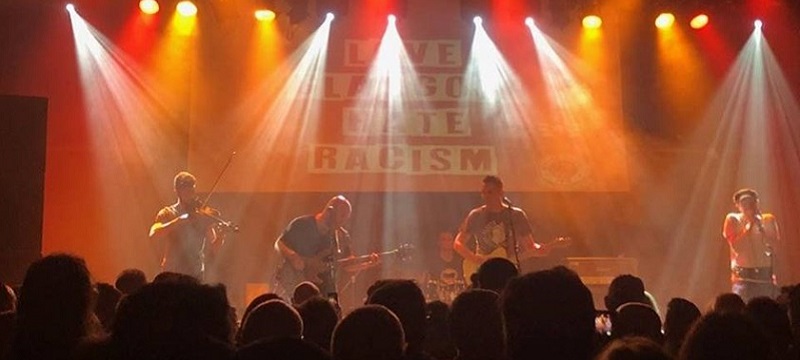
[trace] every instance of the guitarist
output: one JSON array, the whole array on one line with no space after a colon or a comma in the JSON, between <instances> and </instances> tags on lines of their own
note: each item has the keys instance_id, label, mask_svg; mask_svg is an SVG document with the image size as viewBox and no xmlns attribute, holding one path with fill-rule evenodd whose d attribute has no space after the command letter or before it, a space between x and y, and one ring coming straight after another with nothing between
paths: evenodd
<instances>
[{"instance_id":1,"label":"guitarist","mask_svg":"<svg viewBox=\"0 0 800 360\"><path fill-rule=\"evenodd\" d=\"M519 267L519 261L532 257L547 256L550 249L535 243L529 221L525 212L504 202L503 182L498 176L486 176L483 180L481 195L485 205L472 209L461 225L453 245L454 249L464 258L466 264L471 263L475 268L491 257L504 257L515 263ZM465 278L469 278L472 275L465 264ZM468 244L475 244L474 250L469 249Z\"/></svg>"},{"instance_id":2,"label":"guitarist","mask_svg":"<svg viewBox=\"0 0 800 360\"><path fill-rule=\"evenodd\" d=\"M322 210L318 214L301 216L292 220L275 243L275 248L285 261L278 270L278 282L283 286L285 291L291 293L294 286L303 281L311 281L318 285L323 294L328 294L336 292L335 269L330 267L329 262L347 258L352 256L350 238L348 232L342 227L349 219L352 212L352 204L343 196L339 195L330 199ZM325 264L321 263L317 260L323 260Z\"/></svg>"}]
</instances>

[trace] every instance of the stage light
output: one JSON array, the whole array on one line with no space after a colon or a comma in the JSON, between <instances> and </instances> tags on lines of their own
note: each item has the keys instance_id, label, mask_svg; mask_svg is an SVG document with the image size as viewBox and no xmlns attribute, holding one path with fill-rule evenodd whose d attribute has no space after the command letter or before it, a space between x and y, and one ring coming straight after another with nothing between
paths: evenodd
<instances>
[{"instance_id":1,"label":"stage light","mask_svg":"<svg viewBox=\"0 0 800 360\"><path fill-rule=\"evenodd\" d=\"M72 3L68 3L65 8L69 12L75 12L75 8L73 4Z\"/></svg>"},{"instance_id":2,"label":"stage light","mask_svg":"<svg viewBox=\"0 0 800 360\"><path fill-rule=\"evenodd\" d=\"M671 13L662 13L660 14L659 14L655 21L655 26L660 29L666 29L671 28L674 24L675 20L675 16Z\"/></svg>"},{"instance_id":3,"label":"stage light","mask_svg":"<svg viewBox=\"0 0 800 360\"><path fill-rule=\"evenodd\" d=\"M703 14L699 14L694 17L690 22L690 26L694 29L701 29L706 26L709 22L709 18L707 15Z\"/></svg>"},{"instance_id":4,"label":"stage light","mask_svg":"<svg viewBox=\"0 0 800 360\"><path fill-rule=\"evenodd\" d=\"M335 16L332 12L328 12L326 15L326 19L325 20L329 22L333 20L334 20Z\"/></svg>"},{"instance_id":5,"label":"stage light","mask_svg":"<svg viewBox=\"0 0 800 360\"><path fill-rule=\"evenodd\" d=\"M475 16L473 19L473 23L477 26L481 26L483 21L481 17L479 16Z\"/></svg>"},{"instance_id":6,"label":"stage light","mask_svg":"<svg viewBox=\"0 0 800 360\"><path fill-rule=\"evenodd\" d=\"M533 27L535 24L535 23L532 17L526 17L525 21L525 25L529 27Z\"/></svg>"},{"instance_id":7,"label":"stage light","mask_svg":"<svg viewBox=\"0 0 800 360\"><path fill-rule=\"evenodd\" d=\"M595 15L588 15L583 18L582 23L583 27L587 29L597 29L601 27L602 25L602 20L599 16Z\"/></svg>"},{"instance_id":8,"label":"stage light","mask_svg":"<svg viewBox=\"0 0 800 360\"><path fill-rule=\"evenodd\" d=\"M181 15L187 17L195 16L197 14L198 10L196 6L193 2L186 0L179 2L176 6L177 12Z\"/></svg>"},{"instance_id":9,"label":"stage light","mask_svg":"<svg viewBox=\"0 0 800 360\"><path fill-rule=\"evenodd\" d=\"M266 9L258 9L260 10L256 10L254 14L255 18L259 21L271 21L275 19L276 18L276 14L274 11Z\"/></svg>"},{"instance_id":10,"label":"stage light","mask_svg":"<svg viewBox=\"0 0 800 360\"><path fill-rule=\"evenodd\" d=\"M396 23L396 16L391 14L387 17L389 23L393 25Z\"/></svg>"},{"instance_id":11,"label":"stage light","mask_svg":"<svg viewBox=\"0 0 800 360\"><path fill-rule=\"evenodd\" d=\"M754 21L754 25L756 30L760 30L762 28L763 24L764 23L760 20L758 19Z\"/></svg>"},{"instance_id":12,"label":"stage light","mask_svg":"<svg viewBox=\"0 0 800 360\"><path fill-rule=\"evenodd\" d=\"M158 13L160 9L159 3L155 0L141 0L139 3L139 7L141 11L145 14L152 15Z\"/></svg>"}]
</instances>

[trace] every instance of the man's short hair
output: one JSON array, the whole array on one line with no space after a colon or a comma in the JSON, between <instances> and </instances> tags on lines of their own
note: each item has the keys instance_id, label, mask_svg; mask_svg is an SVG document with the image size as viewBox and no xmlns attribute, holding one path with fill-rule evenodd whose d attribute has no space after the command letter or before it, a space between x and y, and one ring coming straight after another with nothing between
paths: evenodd
<instances>
[{"instance_id":1,"label":"man's short hair","mask_svg":"<svg viewBox=\"0 0 800 360\"><path fill-rule=\"evenodd\" d=\"M743 189L741 189L735 192L733 196L733 201L738 204L744 197L752 197L756 200L758 200L758 194L755 190L747 188Z\"/></svg>"},{"instance_id":2,"label":"man's short hair","mask_svg":"<svg viewBox=\"0 0 800 360\"><path fill-rule=\"evenodd\" d=\"M489 176L484 177L483 182L485 184L490 184L495 186L501 189L503 188L503 181L497 176L491 175L487 175Z\"/></svg>"},{"instance_id":3,"label":"man's short hair","mask_svg":"<svg viewBox=\"0 0 800 360\"><path fill-rule=\"evenodd\" d=\"M339 206L344 206L349 210L347 211L352 212L352 206L350 202L345 196L341 195L338 195L333 197L326 203L325 208L328 209L335 209Z\"/></svg>"},{"instance_id":4,"label":"man's short hair","mask_svg":"<svg viewBox=\"0 0 800 360\"><path fill-rule=\"evenodd\" d=\"M174 179L174 188L179 189L192 187L196 184L196 180L195 176L188 172L182 171L177 174Z\"/></svg>"}]
</instances>

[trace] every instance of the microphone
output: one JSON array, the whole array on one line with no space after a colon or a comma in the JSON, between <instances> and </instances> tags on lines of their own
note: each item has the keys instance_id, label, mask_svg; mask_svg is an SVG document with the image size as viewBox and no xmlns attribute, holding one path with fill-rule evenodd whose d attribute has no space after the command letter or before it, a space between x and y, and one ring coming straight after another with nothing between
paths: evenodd
<instances>
[{"instance_id":1,"label":"microphone","mask_svg":"<svg viewBox=\"0 0 800 360\"><path fill-rule=\"evenodd\" d=\"M761 212L757 212L755 216L755 223L757 227L758 230L763 233L764 231L764 226L762 221L762 217L760 213Z\"/></svg>"}]
</instances>

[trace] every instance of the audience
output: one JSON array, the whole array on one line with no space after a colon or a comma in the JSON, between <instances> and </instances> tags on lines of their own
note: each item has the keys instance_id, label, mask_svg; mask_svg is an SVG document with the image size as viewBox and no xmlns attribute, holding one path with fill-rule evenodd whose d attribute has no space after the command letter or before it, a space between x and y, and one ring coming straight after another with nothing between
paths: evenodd
<instances>
[{"instance_id":1,"label":"audience","mask_svg":"<svg viewBox=\"0 0 800 360\"><path fill-rule=\"evenodd\" d=\"M726 293L720 295L715 299L711 309L711 311L723 314L728 313L736 313L740 314L744 313L745 303L741 297L737 294L733 293Z\"/></svg>"},{"instance_id":2,"label":"audience","mask_svg":"<svg viewBox=\"0 0 800 360\"><path fill-rule=\"evenodd\" d=\"M269 300L252 310L242 324L241 336L239 345L247 345L260 340L273 340L283 338L302 338L303 332L303 323L299 313L290 305L280 300Z\"/></svg>"},{"instance_id":3,"label":"audience","mask_svg":"<svg viewBox=\"0 0 800 360\"><path fill-rule=\"evenodd\" d=\"M494 291L500 293L509 281L520 274L515 264L509 260L504 258L491 258L480 265L476 272L476 288Z\"/></svg>"},{"instance_id":4,"label":"audience","mask_svg":"<svg viewBox=\"0 0 800 360\"><path fill-rule=\"evenodd\" d=\"M561 267L517 276L516 267L506 259L492 259L483 264L475 281L480 288L458 294L451 307L439 300L426 304L422 291L413 280L383 279L370 286L365 306L355 309L341 320L336 303L321 296L315 284L304 283L295 288L292 299L294 307L274 294L263 294L250 302L238 327L224 285L204 285L196 278L176 273L160 273L149 285L140 270L124 270L113 285L102 283L91 286L91 276L83 260L69 255L50 255L30 265L17 298L8 286L0 283L0 357L14 359L77 359L81 360L140 359L205 359L412 360L421 359L456 360L579 359L621 360L634 359L798 359L797 330L800 326L800 291L796 286L786 287L780 303L767 297L756 298L745 304L737 294L722 294L716 298L711 312L702 317L698 308L687 299L673 298L668 305L662 333L661 320L640 279L630 275L615 277L604 300L612 315L611 343L602 346L609 338L595 332L595 310L590 292L574 271Z\"/></svg>"},{"instance_id":5,"label":"audience","mask_svg":"<svg viewBox=\"0 0 800 360\"><path fill-rule=\"evenodd\" d=\"M147 283L147 279L145 273L138 269L126 269L119 274L114 284L115 288L120 291L124 295L129 295L137 291Z\"/></svg>"},{"instance_id":6,"label":"audience","mask_svg":"<svg viewBox=\"0 0 800 360\"><path fill-rule=\"evenodd\" d=\"M686 337L692 326L702 316L696 305L686 299L680 298L672 298L667 306L667 311L664 325L665 351L672 357L676 357Z\"/></svg>"},{"instance_id":7,"label":"audience","mask_svg":"<svg viewBox=\"0 0 800 360\"><path fill-rule=\"evenodd\" d=\"M647 338L641 337L624 337L626 338L617 339L610 343L596 358L598 360L668 360L672 358L666 354L659 344Z\"/></svg>"},{"instance_id":8,"label":"audience","mask_svg":"<svg viewBox=\"0 0 800 360\"><path fill-rule=\"evenodd\" d=\"M738 360L772 360L776 358L765 335L754 322L741 313L735 312L712 312L702 317L689 333L683 347L681 349L678 359L685 360L708 360L715 359Z\"/></svg>"},{"instance_id":9,"label":"audience","mask_svg":"<svg viewBox=\"0 0 800 360\"><path fill-rule=\"evenodd\" d=\"M118 359L230 359L233 355L232 336L233 332L229 318L229 306L225 288L220 285L202 285L195 282L178 281L154 282L121 300L112 329L110 343L109 358Z\"/></svg>"},{"instance_id":10,"label":"audience","mask_svg":"<svg viewBox=\"0 0 800 360\"><path fill-rule=\"evenodd\" d=\"M618 307L612 321L612 338L622 338L632 336L643 337L659 344L663 344L663 335L661 332L662 327L660 319L655 311L650 305L636 302L629 302Z\"/></svg>"},{"instance_id":11,"label":"audience","mask_svg":"<svg viewBox=\"0 0 800 360\"><path fill-rule=\"evenodd\" d=\"M297 309L302 319L303 325L303 338L312 343L327 351L330 347L331 337L334 329L339 320L340 320L336 309L330 300L320 296L316 296L304 301Z\"/></svg>"},{"instance_id":12,"label":"audience","mask_svg":"<svg viewBox=\"0 0 800 360\"><path fill-rule=\"evenodd\" d=\"M297 285L294 289L292 297L292 304L296 306L301 304L305 301L313 297L321 295L320 289L313 283L308 281L304 281Z\"/></svg>"},{"instance_id":13,"label":"audience","mask_svg":"<svg viewBox=\"0 0 800 360\"><path fill-rule=\"evenodd\" d=\"M45 257L33 263L27 270L19 295L16 319L16 330L11 349L11 356L15 359L68 359L80 342L93 334L91 325L94 294L89 272L83 259L69 255L59 254Z\"/></svg>"},{"instance_id":14,"label":"audience","mask_svg":"<svg viewBox=\"0 0 800 360\"><path fill-rule=\"evenodd\" d=\"M423 345L423 350L434 358L440 360L452 360L456 355L456 348L451 336L449 327L450 307L445 303L439 300L426 303L426 328L425 339Z\"/></svg>"},{"instance_id":15,"label":"audience","mask_svg":"<svg viewBox=\"0 0 800 360\"><path fill-rule=\"evenodd\" d=\"M512 360L533 359L587 359L593 353L595 309L590 291L581 281L577 274L567 268L560 266L552 269L527 274L511 280L503 292L501 304L506 324L508 350Z\"/></svg>"},{"instance_id":16,"label":"audience","mask_svg":"<svg viewBox=\"0 0 800 360\"><path fill-rule=\"evenodd\" d=\"M106 283L96 283L97 296L94 308L94 313L105 332L110 332L112 321L116 312L116 308L122 297L122 293L113 286Z\"/></svg>"},{"instance_id":17,"label":"audience","mask_svg":"<svg viewBox=\"0 0 800 360\"><path fill-rule=\"evenodd\" d=\"M460 294L453 300L450 322L451 333L458 352L457 360L496 360L505 359L506 351L505 332L503 326L503 317L499 302L499 296L493 291L478 289L471 289Z\"/></svg>"},{"instance_id":18,"label":"audience","mask_svg":"<svg viewBox=\"0 0 800 360\"><path fill-rule=\"evenodd\" d=\"M760 329L768 338L774 352L779 359L788 359L792 343L792 337L791 328L787 311L780 306L776 301L768 297L755 297L748 302L745 308L744 313L757 324Z\"/></svg>"},{"instance_id":19,"label":"audience","mask_svg":"<svg viewBox=\"0 0 800 360\"><path fill-rule=\"evenodd\" d=\"M367 300L367 304L375 304L384 306L390 310L399 318L404 331L406 343L406 359L428 359L432 358L428 354L424 353L423 346L425 336L426 326L425 298L420 288L411 280L391 280L385 281L382 286L377 287Z\"/></svg>"},{"instance_id":20,"label":"audience","mask_svg":"<svg viewBox=\"0 0 800 360\"><path fill-rule=\"evenodd\" d=\"M334 360L399 360L403 359L406 341L400 320L392 311L381 305L368 305L356 309L346 316L335 328L332 339L331 352Z\"/></svg>"}]
</instances>

